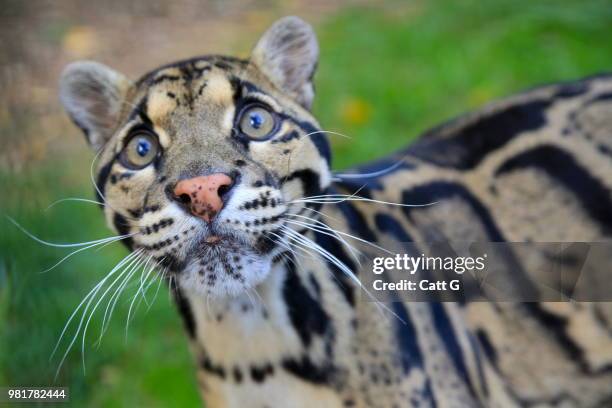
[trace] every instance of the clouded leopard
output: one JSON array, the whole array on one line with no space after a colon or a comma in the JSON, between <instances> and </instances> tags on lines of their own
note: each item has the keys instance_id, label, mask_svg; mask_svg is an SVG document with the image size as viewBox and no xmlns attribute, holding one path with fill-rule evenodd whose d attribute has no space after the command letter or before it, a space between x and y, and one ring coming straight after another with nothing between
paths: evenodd
<instances>
[{"instance_id":1,"label":"clouded leopard","mask_svg":"<svg viewBox=\"0 0 612 408\"><path fill-rule=\"evenodd\" d=\"M538 241L605 241L612 235L612 76L602 75L573 82L543 86L490 105L431 130L406 149L377 162L346 171L352 176L334 175L330 169L331 156L327 136L310 110L319 48L311 26L294 16L278 20L260 39L248 59L208 55L170 64L148 73L135 82L99 63L82 61L68 65L60 80L60 98L68 113L97 152L96 189L109 225L123 237L132 261L156 263L167 278L184 322L197 365L200 390L208 407L544 407L611 406L612 398L610 307L603 303L394 302L381 312L376 303L364 301L358 280L364 272L350 253L350 245L367 241L382 246L399 242L425 243L434 236L448 239L533 242ZM422 202L435 205L411 207L389 204Z\"/></svg>"}]
</instances>

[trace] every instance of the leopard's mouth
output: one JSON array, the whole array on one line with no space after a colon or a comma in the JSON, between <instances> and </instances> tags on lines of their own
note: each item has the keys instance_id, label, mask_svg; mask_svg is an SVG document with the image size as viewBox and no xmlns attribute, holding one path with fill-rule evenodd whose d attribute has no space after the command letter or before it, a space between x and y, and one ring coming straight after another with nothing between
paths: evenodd
<instances>
[{"instance_id":1,"label":"leopard's mouth","mask_svg":"<svg viewBox=\"0 0 612 408\"><path fill-rule=\"evenodd\" d=\"M277 222L256 223L251 219L237 215L223 217L223 214L212 222L205 222L195 217L186 216L182 211L174 206L168 206L153 214L149 214L140 221L145 226L135 238L136 245L131 249L141 248L157 262L164 274L172 278L187 290L200 294L220 296L235 295L242 293L258 285L268 276L274 258L282 248L283 220L280 216ZM173 219L173 222L162 221Z\"/></svg>"},{"instance_id":2,"label":"leopard's mouth","mask_svg":"<svg viewBox=\"0 0 612 408\"><path fill-rule=\"evenodd\" d=\"M262 251L262 247L235 234L211 233L194 240L183 267L177 277L183 288L199 294L216 297L233 296L243 293L261 283L268 274L271 267L273 257L271 251Z\"/></svg>"},{"instance_id":3,"label":"leopard's mouth","mask_svg":"<svg viewBox=\"0 0 612 408\"><path fill-rule=\"evenodd\" d=\"M217 235L211 235L204 240L205 243L209 245L216 245L220 243L222 239L222 238Z\"/></svg>"}]
</instances>

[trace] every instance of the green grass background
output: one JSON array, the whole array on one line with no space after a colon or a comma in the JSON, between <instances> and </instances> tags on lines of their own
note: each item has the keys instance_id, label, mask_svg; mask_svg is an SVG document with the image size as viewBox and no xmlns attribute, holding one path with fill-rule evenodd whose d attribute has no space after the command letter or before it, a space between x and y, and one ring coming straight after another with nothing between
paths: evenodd
<instances>
[{"instance_id":1,"label":"green grass background","mask_svg":"<svg viewBox=\"0 0 612 408\"><path fill-rule=\"evenodd\" d=\"M340 168L384 155L405 144L428 127L494 99L542 83L575 78L612 69L612 2L606 1L535 2L528 0L493 2L471 1L393 2L375 7L346 8L324 18L316 28L321 42L321 59L316 80L318 94L314 109L324 128L351 135L351 139L334 137L334 167ZM102 316L95 317L85 345L86 373L81 366L80 337L55 381L54 374L59 359L48 359L65 321L84 295L126 252L119 244L77 255L46 274L39 273L66 255L69 250L46 247L35 243L2 217L0 224L0 385L63 385L71 388L71 406L186 406L199 404L193 368L181 324L164 288L148 312L141 306L125 337L128 296L123 298L99 349L93 346ZM16 172L0 171L0 213L10 215L36 235L54 242L77 242L110 236L97 207L79 203L64 203L45 211L50 202L65 197L93 197L88 173L91 156L66 157L62 151L49 153L45 161ZM65 341L60 347L60 353L66 349Z\"/></svg>"}]
</instances>

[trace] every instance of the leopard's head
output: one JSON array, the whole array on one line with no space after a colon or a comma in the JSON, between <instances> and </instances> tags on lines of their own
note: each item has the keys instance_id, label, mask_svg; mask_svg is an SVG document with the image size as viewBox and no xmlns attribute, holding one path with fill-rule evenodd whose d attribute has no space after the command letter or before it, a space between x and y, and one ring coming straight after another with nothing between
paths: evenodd
<instances>
[{"instance_id":1,"label":"leopard's head","mask_svg":"<svg viewBox=\"0 0 612 408\"><path fill-rule=\"evenodd\" d=\"M286 214L300 211L302 205L294 200L319 194L331 183L329 144L310 111L314 94L312 81L318 58L318 45L311 27L297 17L286 17L275 23L260 39L247 60L211 55L166 65L133 82L103 64L85 61L71 63L63 72L60 83L60 99L75 124L84 131L90 145L97 151L95 171L96 189L109 225L120 234L129 236L124 239L131 250L152 261L159 262L183 288L204 295L225 296L238 294L261 283L270 273L274 258L284 249Z\"/></svg>"}]
</instances>

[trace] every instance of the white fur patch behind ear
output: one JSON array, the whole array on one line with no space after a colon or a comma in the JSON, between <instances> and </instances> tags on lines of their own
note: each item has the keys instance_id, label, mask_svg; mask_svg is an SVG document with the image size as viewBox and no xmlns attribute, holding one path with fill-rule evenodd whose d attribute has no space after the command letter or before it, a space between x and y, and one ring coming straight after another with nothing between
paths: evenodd
<instances>
[{"instance_id":1,"label":"white fur patch behind ear","mask_svg":"<svg viewBox=\"0 0 612 408\"><path fill-rule=\"evenodd\" d=\"M65 109L75 124L83 130L91 146L96 150L100 149L112 135L113 130L117 123L124 99L131 84L129 80L121 74L102 64L91 61L80 61L69 64L62 73L59 85L59 93L60 99Z\"/></svg>"},{"instance_id":2,"label":"white fur patch behind ear","mask_svg":"<svg viewBox=\"0 0 612 408\"><path fill-rule=\"evenodd\" d=\"M314 95L312 80L317 65L319 54L319 49L315 33L310 25L298 17L288 16L277 21L267 30L258 42L251 55L251 61L277 86L295 99L306 108L310 109Z\"/></svg>"}]
</instances>

